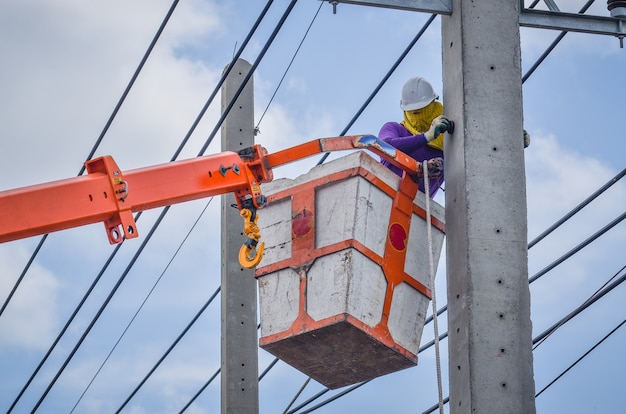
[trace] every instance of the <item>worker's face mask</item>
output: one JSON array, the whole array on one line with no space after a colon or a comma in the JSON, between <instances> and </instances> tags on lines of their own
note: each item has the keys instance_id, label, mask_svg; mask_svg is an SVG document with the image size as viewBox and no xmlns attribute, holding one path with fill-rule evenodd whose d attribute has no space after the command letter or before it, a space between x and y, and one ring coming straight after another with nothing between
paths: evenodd
<instances>
[{"instance_id":1,"label":"worker's face mask","mask_svg":"<svg viewBox=\"0 0 626 414\"><path fill-rule=\"evenodd\" d=\"M404 112L404 119L401 123L410 132L414 135L426 132L430 127L432 120L438 116L443 114L443 105L438 101L434 101L425 107L418 110ZM435 140L431 141L428 145L443 151L443 134L440 134Z\"/></svg>"}]
</instances>

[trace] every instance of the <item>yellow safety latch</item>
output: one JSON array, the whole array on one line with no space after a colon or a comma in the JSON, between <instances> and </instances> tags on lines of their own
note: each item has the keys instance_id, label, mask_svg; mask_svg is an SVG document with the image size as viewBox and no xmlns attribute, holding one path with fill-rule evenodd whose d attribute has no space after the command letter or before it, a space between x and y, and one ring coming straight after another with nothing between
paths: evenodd
<instances>
[{"instance_id":1,"label":"yellow safety latch","mask_svg":"<svg viewBox=\"0 0 626 414\"><path fill-rule=\"evenodd\" d=\"M254 219L252 219L253 213L250 209L245 208L240 211L240 215L244 218L244 226L243 231L249 237L239 250L239 261L242 266L249 269L256 267L262 259L264 252L264 244L262 241L259 245L258 242L261 237L259 228L257 224L258 215L254 215Z\"/></svg>"}]
</instances>

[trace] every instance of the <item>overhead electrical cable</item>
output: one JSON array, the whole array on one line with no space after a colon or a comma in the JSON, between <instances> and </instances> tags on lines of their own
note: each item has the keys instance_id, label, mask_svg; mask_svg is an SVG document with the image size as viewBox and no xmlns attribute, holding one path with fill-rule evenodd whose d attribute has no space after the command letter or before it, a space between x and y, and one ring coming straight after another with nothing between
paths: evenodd
<instances>
[{"instance_id":1,"label":"overhead electrical cable","mask_svg":"<svg viewBox=\"0 0 626 414\"><path fill-rule=\"evenodd\" d=\"M398 59L366 101L357 112L344 130L340 135L342 136L346 134L348 130L369 104L373 98L392 74L427 28L437 15L433 14L427 22ZM614 184L622 178L626 172L625 169L569 213L539 236L528 245L529 249L557 228ZM554 48L558 42L558 40L554 45L548 48L540 58L526 74L522 77L522 84L528 79L540 64ZM330 154L326 152L316 165L321 165L325 161ZM447 310L447 305L444 305L437 313L438 316ZM580 13L584 13L590 7L586 5L581 9ZM535 1L529 8L534 8L539 1ZM430 316L425 324L432 321L433 316ZM442 336L448 336L446 331ZM437 342L433 340L431 346ZM591 6L592 0L587 3ZM561 38L567 33L563 32Z\"/></svg>"},{"instance_id":2,"label":"overhead electrical cable","mask_svg":"<svg viewBox=\"0 0 626 414\"><path fill-rule=\"evenodd\" d=\"M286 413L284 414L294 414L300 409L305 407L319 398L323 395L330 391L330 389L329 388L325 388L314 395L299 405L295 407ZM359 383L361 384L356 384L359 386L364 383ZM353 387L357 387L352 385L351 390Z\"/></svg>"},{"instance_id":3,"label":"overhead electrical cable","mask_svg":"<svg viewBox=\"0 0 626 414\"><path fill-rule=\"evenodd\" d=\"M218 368L217 370L202 387L198 390L181 410L178 414L181 414L188 409L202 393L210 384L221 371L221 368ZM279 360L278 358L275 358L261 374L259 375L258 380L261 381L266 374L274 367Z\"/></svg>"},{"instance_id":4,"label":"overhead electrical cable","mask_svg":"<svg viewBox=\"0 0 626 414\"><path fill-rule=\"evenodd\" d=\"M287 406L283 412L283 414L286 414L291 407L297 400L300 395L304 390L309 383L312 377L308 377Z\"/></svg>"},{"instance_id":5,"label":"overhead electrical cable","mask_svg":"<svg viewBox=\"0 0 626 414\"><path fill-rule=\"evenodd\" d=\"M259 127L265 115L273 101L273 100L277 93L294 61L304 42L307 37L309 32L317 18L318 15L324 3L320 0L320 4L317 10L302 38L287 67L284 72L273 93L264 110L259 119L255 128L255 134L259 132Z\"/></svg>"},{"instance_id":6,"label":"overhead electrical cable","mask_svg":"<svg viewBox=\"0 0 626 414\"><path fill-rule=\"evenodd\" d=\"M271 104L295 59L310 31L323 5L321 1L319 6L303 36L299 44L282 76L264 110L254 130L255 135L260 132L260 125ZM191 401L188 402L181 412L187 409L209 384L205 382L205 385L193 396ZM269 372L278 361L276 357L274 360L259 377L259 381ZM245 85L249 80L245 78L241 85ZM214 134L210 135L214 137Z\"/></svg>"},{"instance_id":7,"label":"overhead electrical cable","mask_svg":"<svg viewBox=\"0 0 626 414\"><path fill-rule=\"evenodd\" d=\"M357 389L366 383L367 382L363 382L352 386L349 390L345 390L339 393L325 401L314 406L306 410L300 412L299 414L306 414L314 411L337 399L354 390Z\"/></svg>"},{"instance_id":8,"label":"overhead electrical cable","mask_svg":"<svg viewBox=\"0 0 626 414\"><path fill-rule=\"evenodd\" d=\"M274 359L259 376L258 379L259 381L263 379L268 372L276 365L279 360L279 358L274 358Z\"/></svg>"},{"instance_id":9,"label":"overhead electrical cable","mask_svg":"<svg viewBox=\"0 0 626 414\"><path fill-rule=\"evenodd\" d=\"M116 254L122 245L118 243L115 247L112 253L92 283L83 296L81 300L72 313L70 317L42 358L35 369L18 394L9 408L6 414L10 414L45 363L71 324L101 278Z\"/></svg>"},{"instance_id":10,"label":"overhead electrical cable","mask_svg":"<svg viewBox=\"0 0 626 414\"><path fill-rule=\"evenodd\" d=\"M240 86L227 106L224 110L222 115L211 133L200 150L198 155L201 156L206 150L214 138L225 119L253 74L256 68L265 55L295 5L298 0L292 0L283 14L252 66L250 70L242 82ZM151 372L133 392L120 408L120 411L144 383L152 372Z\"/></svg>"},{"instance_id":11,"label":"overhead electrical cable","mask_svg":"<svg viewBox=\"0 0 626 414\"><path fill-rule=\"evenodd\" d=\"M435 404L421 414L429 414L435 412L438 408L439 404ZM449 403L449 397L445 397L443 401L445 405Z\"/></svg>"},{"instance_id":12,"label":"overhead electrical cable","mask_svg":"<svg viewBox=\"0 0 626 414\"><path fill-rule=\"evenodd\" d=\"M387 81L424 33L432 23L438 15L432 14L416 35L411 41L388 71L387 73L375 88L366 100L338 136L345 136L348 131L360 116ZM322 165L330 154L329 152L326 152L318 162L317 165Z\"/></svg>"},{"instance_id":13,"label":"overhead electrical cable","mask_svg":"<svg viewBox=\"0 0 626 414\"><path fill-rule=\"evenodd\" d=\"M222 74L220 79L190 128L175 152L170 161L176 160L198 125L221 88L225 80L230 73L234 64L240 56L268 11L274 0L269 0L263 9L250 30L240 48L235 52L232 60ZM103 363L100 367L79 399L78 403L106 362L115 348L126 332L152 292L153 292L167 268L165 269L152 288L118 340ZM170 264L180 250L182 246L206 210L208 206L213 199L213 196L208 202L185 238L169 262Z\"/></svg>"},{"instance_id":14,"label":"overhead electrical cable","mask_svg":"<svg viewBox=\"0 0 626 414\"><path fill-rule=\"evenodd\" d=\"M426 29L433 21L436 15L432 15L426 24L418 34L410 46L403 53L401 57L394 65L393 69L389 71L384 79L370 96L367 101L353 118L349 125L346 127L342 133L343 136L380 89L386 80L390 77L393 72L408 53L412 47L422 35ZM263 114L264 115L277 92L287 72L292 64L321 8L322 2L304 35L298 47L293 56ZM242 81L240 86L229 106L228 105L227 110L231 109L235 102L252 75L258 63L258 59L254 63L247 77ZM210 144L216 134L219 127L223 121L221 118L217 125L209 136L200 152L201 155ZM292 9L288 8L278 25L282 26L283 21ZM264 55L269 45L266 45L259 55L259 59ZM279 29L279 26L270 37L272 41ZM262 116L254 130L257 131L263 116ZM294 0L290 6L293 6L297 0ZM197 398L198 393L193 399Z\"/></svg>"},{"instance_id":15,"label":"overhead electrical cable","mask_svg":"<svg viewBox=\"0 0 626 414\"><path fill-rule=\"evenodd\" d=\"M626 267L623 267L614 275L599 289L588 299L581 305L553 325L542 333L536 336L533 340L533 345L541 343L545 338L553 333L567 322L620 285L626 280L626 273L616 279L616 275L623 271ZM295 409L286 414L295 414L298 409L304 407L319 397L315 397L308 400ZM418 355L435 344L435 339L419 348ZM368 380L363 383L358 384L347 389L342 396L372 380ZM435 411L440 407L438 403L423 413L430 413ZM439 336L440 341L448 336L448 331ZM448 402L450 398L446 397L444 403ZM608 284L612 279L615 279L612 283ZM329 397L333 400L337 398ZM330 402L325 400L325 403Z\"/></svg>"},{"instance_id":16,"label":"overhead electrical cable","mask_svg":"<svg viewBox=\"0 0 626 414\"><path fill-rule=\"evenodd\" d=\"M389 78L408 54L413 47L422 36L426 30L435 19L437 15L433 13L427 21L398 58L369 96L342 131L339 136L344 136L354 123L360 116L380 90ZM302 388L298 392L294 398L285 410L287 412L309 381L309 377L305 382ZM326 152L318 162L317 165L322 165L330 153ZM315 16L317 18L317 12Z\"/></svg>"},{"instance_id":17,"label":"overhead electrical cable","mask_svg":"<svg viewBox=\"0 0 626 414\"><path fill-rule=\"evenodd\" d=\"M367 380L357 384L353 385L341 392L341 395L338 394L329 398L316 406L318 408L322 407L330 402L335 400L341 396L345 396L345 395L374 380L374 379ZM326 388L321 391L285 414L295 414L300 409L305 407L323 395L331 389ZM435 344L435 340L433 340L419 348L418 353L419 354L423 352ZM448 335L447 331L439 336L438 341L445 339ZM438 403L435 408L439 407ZM297 414L303 414L301 412Z\"/></svg>"},{"instance_id":18,"label":"overhead electrical cable","mask_svg":"<svg viewBox=\"0 0 626 414\"><path fill-rule=\"evenodd\" d=\"M44 393L36 405L34 410L35 412L69 362L95 323L106 307L128 273L130 269L160 223L169 210L170 206L166 206L162 211L155 224L148 235L143 242L138 252L134 257L131 263L127 268L114 287L85 332L49 385ZM254 63L254 64L248 75L223 113L215 128L200 151L199 156L203 154L221 126L226 117L241 93L244 87L268 49L293 8L298 0L292 0L266 44Z\"/></svg>"},{"instance_id":19,"label":"overhead electrical cable","mask_svg":"<svg viewBox=\"0 0 626 414\"><path fill-rule=\"evenodd\" d=\"M553 380L549 383L534 396L537 397L540 395L563 376L576 365L585 358L601 344L620 328L626 323L626 319L625 319L620 323L607 334L599 341L586 352L567 368L562 372Z\"/></svg>"},{"instance_id":20,"label":"overhead electrical cable","mask_svg":"<svg viewBox=\"0 0 626 414\"><path fill-rule=\"evenodd\" d=\"M564 36L567 32L563 32L556 40L525 75L522 79L522 83L529 78L536 69ZM581 209L592 200L594 199L623 176L624 171L620 174L605 186L592 195L577 211L573 212L572 216ZM562 221L557 223L532 242L527 248L531 247L566 221L571 217L571 214L569 217L565 217ZM581 10L580 13L584 13L594 1L590 0ZM360 116L360 112L366 107L369 101L362 106L361 111L352 119L351 124ZM316 396L315 398L308 400L306 404L301 405L296 409L289 412L294 413L298 409L306 405L317 398ZM327 152L320 160L317 165L319 165L323 163L329 155ZM383 80L375 92L369 97L370 101L380 88L384 82ZM447 309L447 305L438 311L437 310L437 315L441 314ZM359 384L343 394L342 392L342 396L346 394L357 387L359 387L363 384ZM447 336L447 332L440 336L440 339ZM439 407L439 404L436 404L433 411ZM431 341L431 346L435 344L435 340ZM348 128L341 134L342 136L346 133ZM537 4L537 0L531 7L532 8ZM430 322L432 320L432 316L429 319ZM446 398L446 403L450 399ZM431 16L433 19L436 15ZM528 282L532 284L532 280ZM388 75L394 71L392 70ZM309 412L308 410L303 412Z\"/></svg>"},{"instance_id":21,"label":"overhead electrical cable","mask_svg":"<svg viewBox=\"0 0 626 414\"><path fill-rule=\"evenodd\" d=\"M626 173L626 169L623 170L605 184L599 189L551 226L544 232L530 243L529 243L528 248L530 249L541 240L572 217L609 188L623 177ZM293 404L303 389L311 379L309 377L303 386L289 405L284 412L288 412L289 409ZM435 340L431 340L422 347L419 352L421 352L435 345ZM448 309L446 304L437 311L438 316L445 312ZM438 337L440 341L447 337L447 331ZM432 315L425 320L425 325L429 323L434 319Z\"/></svg>"},{"instance_id":22,"label":"overhead electrical cable","mask_svg":"<svg viewBox=\"0 0 626 414\"><path fill-rule=\"evenodd\" d=\"M204 115L230 73L236 62L238 60L262 21L265 17L274 0L268 0L266 4L262 10L239 48L234 55L231 61L223 73L220 79L199 114L196 118L189 131L183 140L183 143L175 153L173 158L177 158L182 149L182 145L185 145ZM235 94L232 102L236 101L239 94ZM203 155L204 151L200 151L198 155ZM229 110L224 112L228 114ZM221 127L222 120L219 124Z\"/></svg>"},{"instance_id":23,"label":"overhead electrical cable","mask_svg":"<svg viewBox=\"0 0 626 414\"><path fill-rule=\"evenodd\" d=\"M11 411L24 392L41 368L60 339L63 335L86 300L117 253L122 245L118 244L113 251L96 278L90 287L64 327L27 382L14 402L9 412ZM220 89L225 79L230 72L234 64L234 59L224 71L220 80L198 116L170 161L174 161L177 157L193 132L209 106ZM239 58L243 50L247 45L252 35L267 12L273 0L268 0L268 2L251 30L234 57L235 60ZM153 232L167 213L169 206L163 210L149 234ZM137 222L142 213L140 212L134 217Z\"/></svg>"},{"instance_id":24,"label":"overhead electrical cable","mask_svg":"<svg viewBox=\"0 0 626 414\"><path fill-rule=\"evenodd\" d=\"M168 348L165 352L153 366L122 404L115 412L119 414L122 410L135 395L166 358L169 354L182 339L194 324L217 296L221 290L221 286L220 285L202 307L176 338L172 344Z\"/></svg>"},{"instance_id":25,"label":"overhead electrical cable","mask_svg":"<svg viewBox=\"0 0 626 414\"><path fill-rule=\"evenodd\" d=\"M615 274L599 289L591 295L588 299L567 315L540 334L533 339L533 351L551 335L561 327L572 319L586 309L617 287L626 280L626 273L616 279L617 275L623 271L626 267L625 265Z\"/></svg>"},{"instance_id":26,"label":"overhead electrical cable","mask_svg":"<svg viewBox=\"0 0 626 414\"><path fill-rule=\"evenodd\" d=\"M158 227L164 215L162 214L157 220L157 221L149 233L142 241L140 246L128 265L91 321L72 350L67 357L33 408L32 413L36 412L36 411L43 402L46 397L77 351L82 344L93 327L117 291L128 274L141 253L144 249Z\"/></svg>"},{"instance_id":27,"label":"overhead electrical cable","mask_svg":"<svg viewBox=\"0 0 626 414\"><path fill-rule=\"evenodd\" d=\"M529 283L533 282L567 260L594 241L618 224L626 217L626 211L606 225L584 241L576 246L546 267L534 275L529 279Z\"/></svg>"},{"instance_id":28,"label":"overhead electrical cable","mask_svg":"<svg viewBox=\"0 0 626 414\"><path fill-rule=\"evenodd\" d=\"M206 204L204 208L187 233L170 259L161 273L157 278L130 320L98 368L74 405L70 413L74 412L76 408L113 353L137 317L163 277L168 270L182 248L201 219L214 198L215 197L211 197Z\"/></svg>"},{"instance_id":29,"label":"overhead electrical cable","mask_svg":"<svg viewBox=\"0 0 626 414\"><path fill-rule=\"evenodd\" d=\"M285 11L279 20L279 21L253 63L250 69L230 102L224 110L219 120L202 147L199 153L200 156L205 152L219 130L229 112L253 75L257 67L264 57L267 51L273 42L296 3L298 0L291 0Z\"/></svg>"},{"instance_id":30,"label":"overhead electrical cable","mask_svg":"<svg viewBox=\"0 0 626 414\"><path fill-rule=\"evenodd\" d=\"M542 343L545 338L553 333L574 317L591 306L594 303L618 286L626 280L626 272L616 280L614 274L608 281L615 279L610 285L605 284L588 299L579 306L548 329L534 338L532 342L534 346L533 351L540 344ZM435 409L424 412L424 414L434 412L438 405L434 405ZM590 353L588 350L576 363ZM613 333L617 328L600 341L601 342ZM625 266L620 269L616 274L618 274L624 270ZM598 344L592 348L593 350Z\"/></svg>"},{"instance_id":31,"label":"overhead electrical cable","mask_svg":"<svg viewBox=\"0 0 626 414\"><path fill-rule=\"evenodd\" d=\"M539 66L547 57L558 44L564 38L568 31L562 31L552 43L540 57L527 72L522 78L522 83L530 77ZM580 9L579 14L584 14L594 2L594 0L588 0L586 4ZM530 7L532 8L538 3L536 2Z\"/></svg>"},{"instance_id":32,"label":"overhead electrical cable","mask_svg":"<svg viewBox=\"0 0 626 414\"><path fill-rule=\"evenodd\" d=\"M92 158L117 114L135 82L138 76L155 46L177 5L180 0L174 0L144 55L114 109L86 159L87 162ZM8 304L34 260L46 240L48 235L43 235L26 265L7 298L0 309L0 317ZM86 168L84 163L79 171L78 176L82 175Z\"/></svg>"},{"instance_id":33,"label":"overhead electrical cable","mask_svg":"<svg viewBox=\"0 0 626 414\"><path fill-rule=\"evenodd\" d=\"M244 83L245 85L245 82Z\"/></svg>"},{"instance_id":34,"label":"overhead electrical cable","mask_svg":"<svg viewBox=\"0 0 626 414\"><path fill-rule=\"evenodd\" d=\"M602 297L624 281L626 279L626 275L624 275L607 287L603 287L607 285L606 284L589 298L586 302L565 318L558 322L556 324L533 340L533 344L543 339L555 331L559 327ZM418 354L435 345L436 341L433 340L419 348ZM554 263L562 263L565 259L561 258L549 266L552 269L557 266ZM437 339L441 340L447 337L449 333L445 332ZM534 282L538 277L529 278L529 284ZM353 390L350 387L342 396ZM296 412L296 410L292 410L287 414L292 414ZM444 311L442 307L437 313L441 313ZM437 403L435 410L440 406ZM573 250L579 251L580 247ZM588 241L582 243L588 245ZM432 320L432 316L428 321ZM616 277L614 276L610 280ZM622 268L620 272L624 269Z\"/></svg>"},{"instance_id":35,"label":"overhead electrical cable","mask_svg":"<svg viewBox=\"0 0 626 414\"><path fill-rule=\"evenodd\" d=\"M528 245L528 250L563 224L586 206L604 192L626 175L626 168L625 168L591 195L565 215L559 220L530 242Z\"/></svg>"},{"instance_id":36,"label":"overhead electrical cable","mask_svg":"<svg viewBox=\"0 0 626 414\"><path fill-rule=\"evenodd\" d=\"M217 370L210 378L200 389L191 399L179 412L179 414L181 414L188 409L191 405L201 394L221 372L221 368L218 368Z\"/></svg>"}]
</instances>

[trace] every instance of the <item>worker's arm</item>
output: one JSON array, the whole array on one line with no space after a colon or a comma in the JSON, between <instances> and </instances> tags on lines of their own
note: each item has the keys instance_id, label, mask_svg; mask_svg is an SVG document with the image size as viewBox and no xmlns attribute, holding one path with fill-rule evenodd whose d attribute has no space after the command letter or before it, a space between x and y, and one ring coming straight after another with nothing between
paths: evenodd
<instances>
[{"instance_id":1,"label":"worker's arm","mask_svg":"<svg viewBox=\"0 0 626 414\"><path fill-rule=\"evenodd\" d=\"M378 138L388 143L399 150L406 153L411 153L426 146L428 142L423 134L411 135L401 124L394 122L389 122L384 124L379 133Z\"/></svg>"}]
</instances>

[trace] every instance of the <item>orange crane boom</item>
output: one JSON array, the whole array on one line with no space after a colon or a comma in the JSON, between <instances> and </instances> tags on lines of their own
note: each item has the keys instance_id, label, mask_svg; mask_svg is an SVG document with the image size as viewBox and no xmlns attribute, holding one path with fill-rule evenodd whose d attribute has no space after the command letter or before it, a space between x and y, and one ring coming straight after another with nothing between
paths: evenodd
<instances>
[{"instance_id":1,"label":"orange crane boom","mask_svg":"<svg viewBox=\"0 0 626 414\"><path fill-rule=\"evenodd\" d=\"M103 221L111 244L120 243L126 238L138 237L138 233L132 213L226 193L234 193L238 207L245 219L255 224L256 210L266 203L259 184L273 180L272 168L305 158L323 152L354 149L368 149L401 168L410 176L421 176L421 165L410 157L371 135L350 136L318 139L271 154L258 144L238 152L225 152L122 172L111 156L100 157L86 162L87 175L0 192L0 243ZM253 214L243 212L249 209Z\"/></svg>"}]
</instances>

